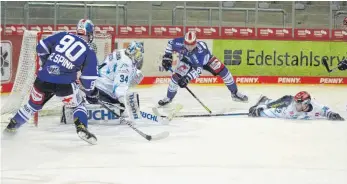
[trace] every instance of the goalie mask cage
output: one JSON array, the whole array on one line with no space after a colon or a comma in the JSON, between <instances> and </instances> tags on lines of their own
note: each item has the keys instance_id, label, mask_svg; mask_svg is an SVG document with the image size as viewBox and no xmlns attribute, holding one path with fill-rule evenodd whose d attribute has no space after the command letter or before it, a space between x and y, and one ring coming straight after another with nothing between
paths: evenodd
<instances>
[{"instance_id":1,"label":"goalie mask cage","mask_svg":"<svg viewBox=\"0 0 347 184\"><path fill-rule=\"evenodd\" d=\"M6 100L1 106L1 122L9 122L9 120L23 105L27 103L29 98L33 83L36 78L36 74L38 69L40 65L40 61L37 55L36 50L36 46L40 40L45 38L51 35L58 33L59 31L42 32L25 30L22 41L20 53L17 70L13 87L9 95ZM114 37L110 34L97 32L95 33L93 42L97 47L97 57L99 64L104 60L105 56L109 54L113 49L113 43ZM37 125L39 117L40 116L57 115L61 113L63 103L55 97L54 97L48 101L40 112L34 114L34 117L29 121ZM68 31L73 33L75 31Z\"/></svg>"}]
</instances>

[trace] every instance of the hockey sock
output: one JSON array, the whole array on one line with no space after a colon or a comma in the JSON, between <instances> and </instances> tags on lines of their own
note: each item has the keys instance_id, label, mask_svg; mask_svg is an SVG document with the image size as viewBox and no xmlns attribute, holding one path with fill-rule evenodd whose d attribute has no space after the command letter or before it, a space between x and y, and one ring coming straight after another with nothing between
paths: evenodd
<instances>
[{"instance_id":1,"label":"hockey sock","mask_svg":"<svg viewBox=\"0 0 347 184\"><path fill-rule=\"evenodd\" d=\"M34 113L42 109L42 105L37 105L33 103L29 100L29 102L19 109L19 110L15 115L13 118L16 122L16 128L18 128L24 124L28 121L29 121L31 117L32 117Z\"/></svg>"},{"instance_id":2,"label":"hockey sock","mask_svg":"<svg viewBox=\"0 0 347 184\"><path fill-rule=\"evenodd\" d=\"M231 93L235 94L238 90L236 83L235 83L231 74L227 68L224 68L219 74L219 75L223 80L225 84L231 92Z\"/></svg>"},{"instance_id":3,"label":"hockey sock","mask_svg":"<svg viewBox=\"0 0 347 184\"><path fill-rule=\"evenodd\" d=\"M73 114L73 118L74 120L78 118L79 119L81 123L83 123L86 128L88 128L88 122L87 111L84 105L80 104L80 105L75 108L74 107Z\"/></svg>"},{"instance_id":4,"label":"hockey sock","mask_svg":"<svg viewBox=\"0 0 347 184\"><path fill-rule=\"evenodd\" d=\"M167 96L169 99L173 99L177 93L178 87L177 81L179 80L179 76L174 74L172 77L170 82L169 85L167 93Z\"/></svg>"}]
</instances>

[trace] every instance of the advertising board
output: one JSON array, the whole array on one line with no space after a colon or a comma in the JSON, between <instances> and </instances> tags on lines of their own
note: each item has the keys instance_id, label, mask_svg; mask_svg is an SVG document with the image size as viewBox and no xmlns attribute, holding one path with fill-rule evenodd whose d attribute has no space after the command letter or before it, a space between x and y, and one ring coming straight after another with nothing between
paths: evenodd
<instances>
[{"instance_id":1,"label":"advertising board","mask_svg":"<svg viewBox=\"0 0 347 184\"><path fill-rule=\"evenodd\" d=\"M322 64L322 59L326 59L331 68L337 66L338 63L347 57L347 45L343 42L330 42L308 41L283 41L261 40L213 40L213 52L216 57L223 61L229 70L236 76L327 76L327 72L325 68ZM346 77L347 73L344 71L336 71L329 74L330 76L339 77Z\"/></svg>"}]
</instances>

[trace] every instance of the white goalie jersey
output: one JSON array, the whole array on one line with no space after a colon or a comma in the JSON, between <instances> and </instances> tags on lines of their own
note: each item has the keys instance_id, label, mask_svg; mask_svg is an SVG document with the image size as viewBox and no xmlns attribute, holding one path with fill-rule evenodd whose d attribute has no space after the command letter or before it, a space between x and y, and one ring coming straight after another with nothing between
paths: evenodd
<instances>
[{"instance_id":1,"label":"white goalie jersey","mask_svg":"<svg viewBox=\"0 0 347 184\"><path fill-rule=\"evenodd\" d=\"M107 56L103 63L99 67L99 76L96 80L96 87L101 90L114 99L124 100L121 98L125 96L131 84L136 84L140 83L143 77L141 71L136 68L136 66L131 59L125 53L125 49L119 49L121 50L116 50Z\"/></svg>"}]
</instances>

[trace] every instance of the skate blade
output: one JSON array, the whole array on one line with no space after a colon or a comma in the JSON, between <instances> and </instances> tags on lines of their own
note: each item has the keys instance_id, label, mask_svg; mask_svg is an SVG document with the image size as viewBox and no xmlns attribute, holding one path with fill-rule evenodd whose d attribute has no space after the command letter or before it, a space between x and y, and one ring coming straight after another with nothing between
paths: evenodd
<instances>
[{"instance_id":1,"label":"skate blade","mask_svg":"<svg viewBox=\"0 0 347 184\"><path fill-rule=\"evenodd\" d=\"M246 103L250 102L247 100L243 101L237 98L232 98L232 100L236 102Z\"/></svg>"},{"instance_id":2,"label":"skate blade","mask_svg":"<svg viewBox=\"0 0 347 184\"><path fill-rule=\"evenodd\" d=\"M97 139L93 137L88 138L90 139L87 138L87 134L83 132L79 132L77 133L80 138L85 141L89 143L89 144L96 145L97 141Z\"/></svg>"}]
</instances>

